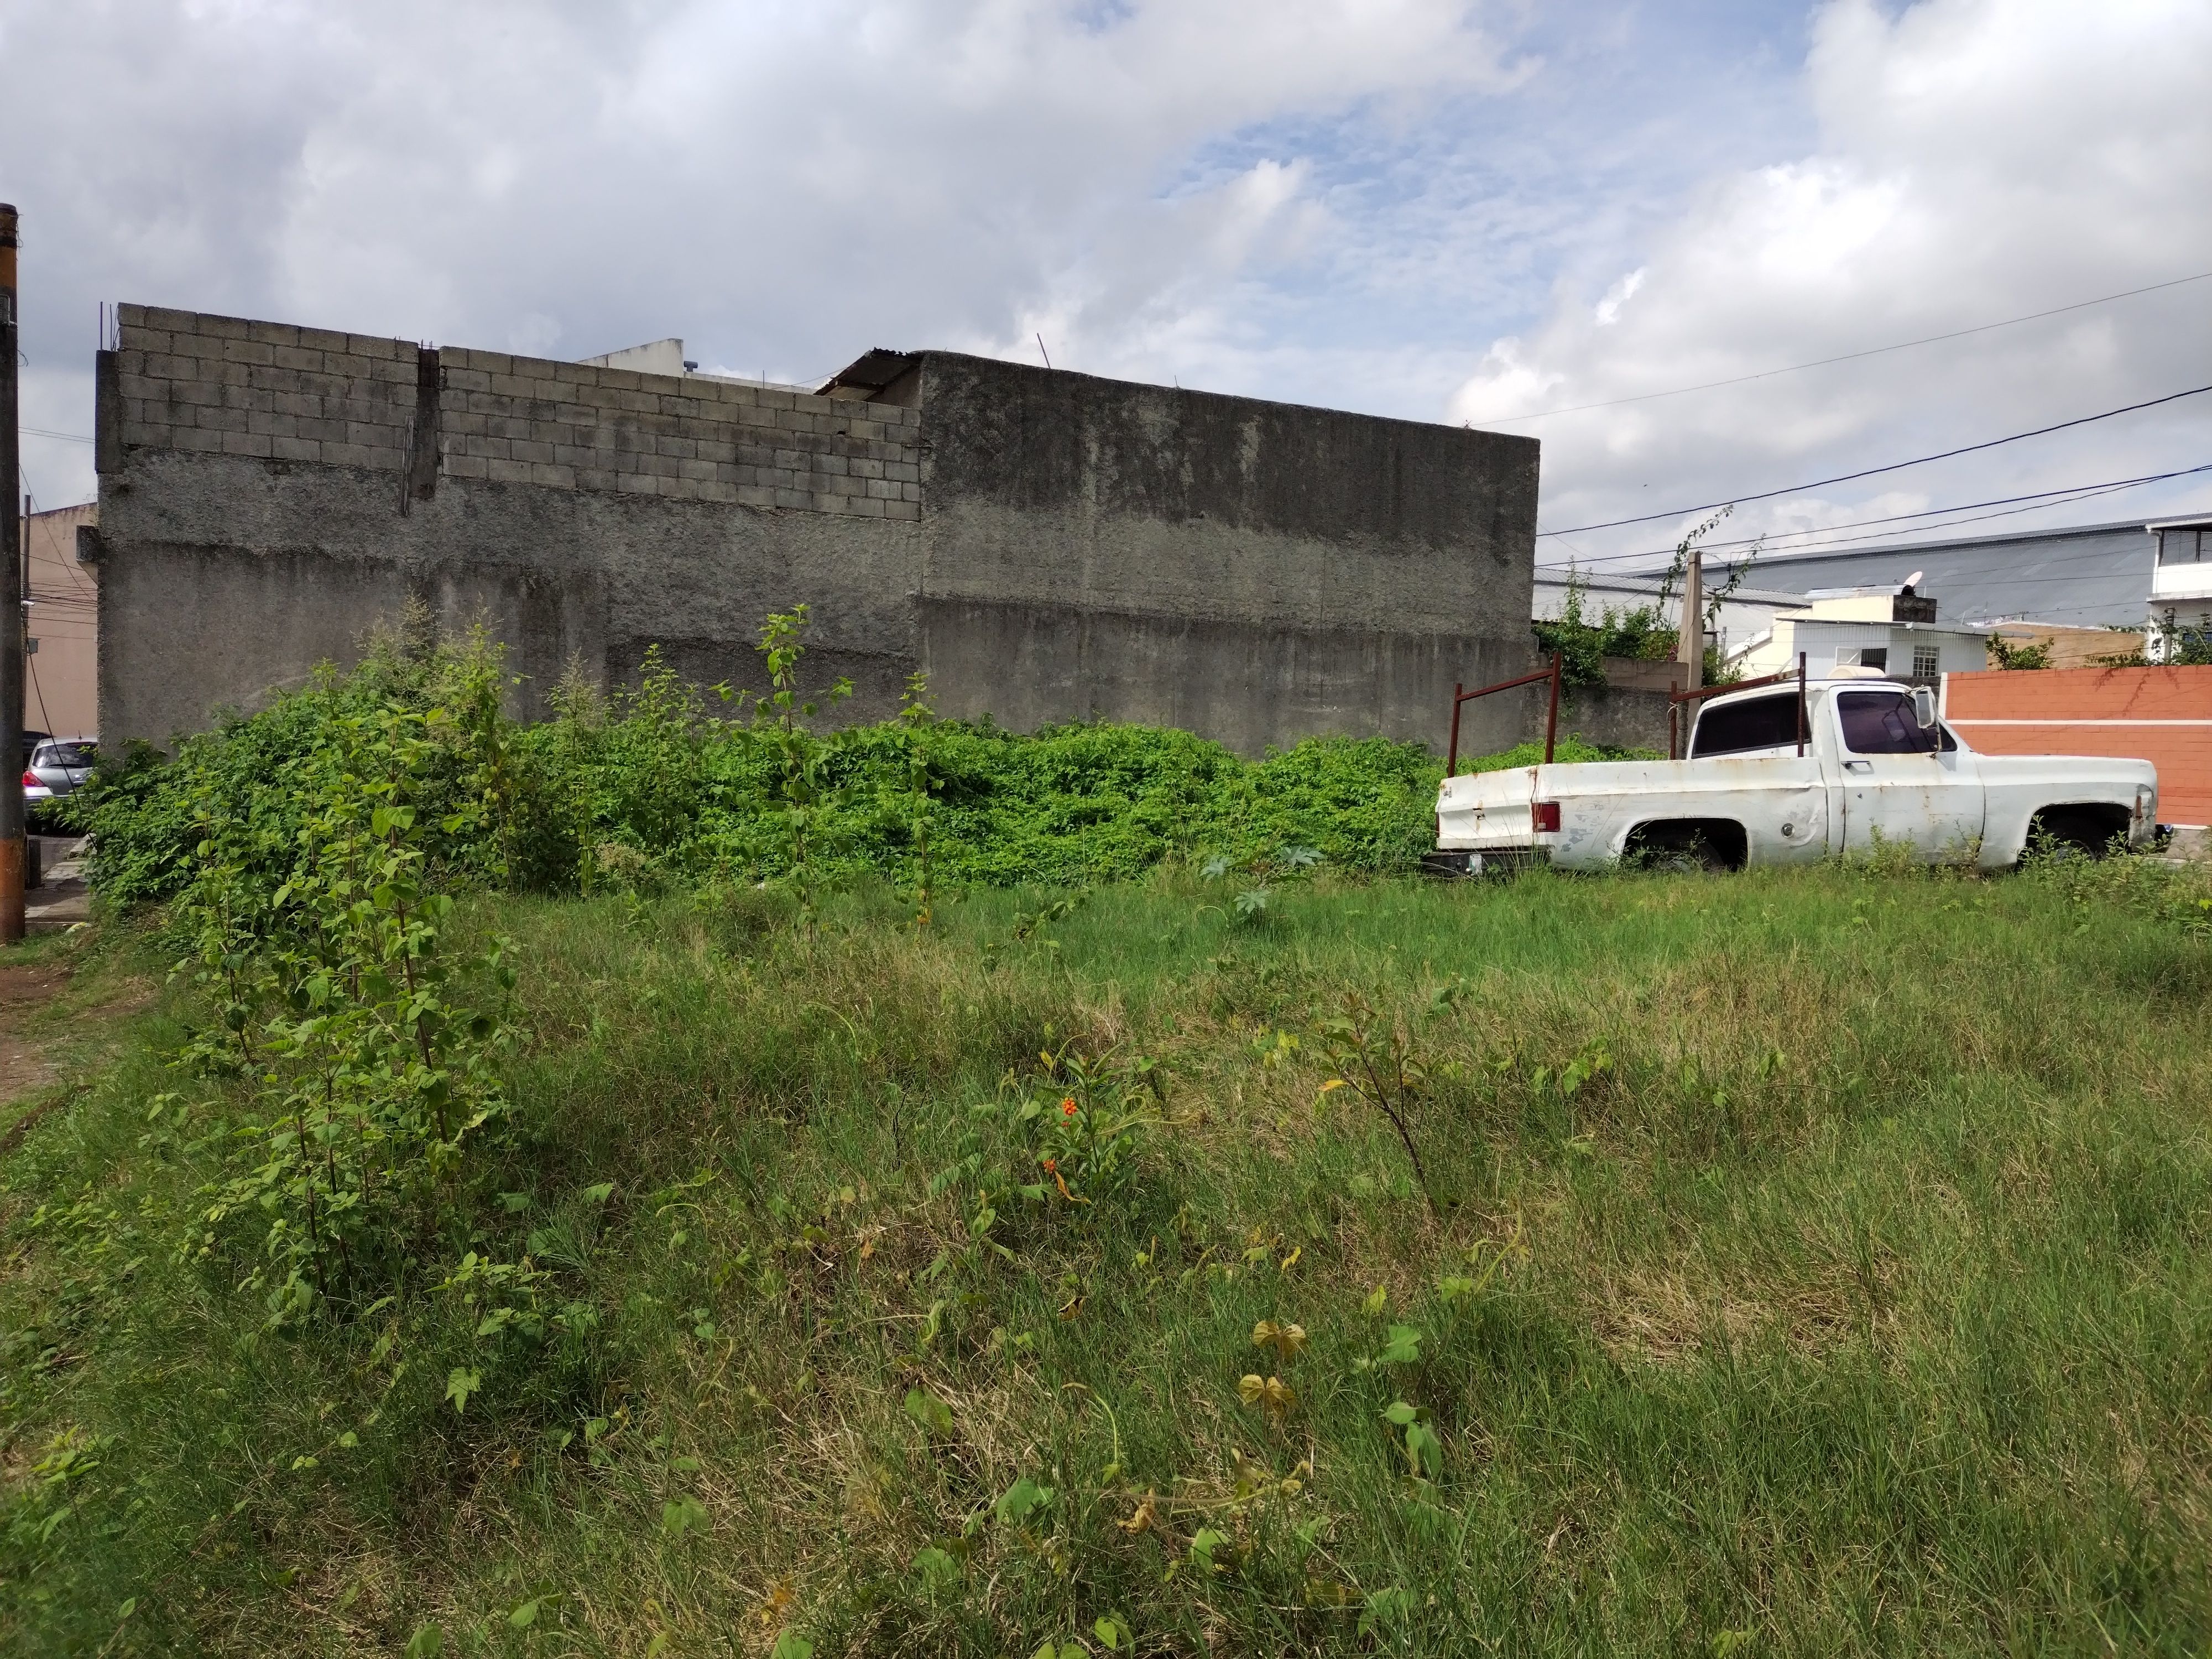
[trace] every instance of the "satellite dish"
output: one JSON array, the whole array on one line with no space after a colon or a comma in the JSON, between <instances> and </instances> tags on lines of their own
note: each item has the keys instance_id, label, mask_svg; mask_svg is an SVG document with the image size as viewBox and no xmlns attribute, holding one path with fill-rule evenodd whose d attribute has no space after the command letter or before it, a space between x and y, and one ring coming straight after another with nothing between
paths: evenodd
<instances>
[{"instance_id":1,"label":"satellite dish","mask_svg":"<svg viewBox=\"0 0 2212 1659\"><path fill-rule=\"evenodd\" d=\"M1905 579L1905 587L1916 592L1919 585L1923 579L1924 570L1917 570Z\"/></svg>"}]
</instances>

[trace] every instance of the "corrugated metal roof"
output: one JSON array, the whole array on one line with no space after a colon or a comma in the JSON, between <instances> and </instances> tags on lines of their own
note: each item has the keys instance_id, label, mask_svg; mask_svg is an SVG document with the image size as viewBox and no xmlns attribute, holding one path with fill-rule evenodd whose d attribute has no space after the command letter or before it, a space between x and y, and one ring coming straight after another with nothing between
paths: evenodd
<instances>
[{"instance_id":1,"label":"corrugated metal roof","mask_svg":"<svg viewBox=\"0 0 2212 1659\"><path fill-rule=\"evenodd\" d=\"M1937 599L1943 620L1969 623L2012 617L2073 625L2142 624L2150 590L2155 550L2141 520L2069 528L1904 544L1833 553L1773 554L1759 558L1751 573L1763 586L1805 592L1815 587L1863 586L1899 583L1917 569L1924 573L1917 591Z\"/></svg>"}]
</instances>

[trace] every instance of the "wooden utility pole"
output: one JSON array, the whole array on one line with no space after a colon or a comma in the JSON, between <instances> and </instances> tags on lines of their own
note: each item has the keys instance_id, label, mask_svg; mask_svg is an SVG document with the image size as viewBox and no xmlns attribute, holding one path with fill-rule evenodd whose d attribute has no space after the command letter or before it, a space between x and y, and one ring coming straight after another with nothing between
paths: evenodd
<instances>
[{"instance_id":1,"label":"wooden utility pole","mask_svg":"<svg viewBox=\"0 0 2212 1659\"><path fill-rule=\"evenodd\" d=\"M1685 690L1696 690L1701 686L1704 625L1700 551L1693 545L1686 550L1681 619L1678 641L1678 656L1685 667Z\"/></svg>"},{"instance_id":2,"label":"wooden utility pole","mask_svg":"<svg viewBox=\"0 0 2212 1659\"><path fill-rule=\"evenodd\" d=\"M23 733L27 634L21 524L15 509L21 495L18 416L17 212L15 206L0 203L0 502L6 505L0 515L0 945L23 938L27 843L22 777L27 765Z\"/></svg>"}]
</instances>

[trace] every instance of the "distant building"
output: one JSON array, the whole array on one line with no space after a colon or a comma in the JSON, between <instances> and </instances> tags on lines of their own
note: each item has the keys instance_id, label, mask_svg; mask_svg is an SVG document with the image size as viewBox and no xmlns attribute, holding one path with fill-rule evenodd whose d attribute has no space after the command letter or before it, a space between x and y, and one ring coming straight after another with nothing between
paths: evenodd
<instances>
[{"instance_id":1,"label":"distant building","mask_svg":"<svg viewBox=\"0 0 2212 1659\"><path fill-rule=\"evenodd\" d=\"M1975 672L1987 666L1987 629L1938 624L1936 601L1906 583L1893 586L1813 592L1805 608L1777 616L1771 628L1729 653L1728 660L1750 678L1795 671L1802 653L1810 678L1880 677L1935 684L1946 673Z\"/></svg>"},{"instance_id":2,"label":"distant building","mask_svg":"<svg viewBox=\"0 0 2212 1659\"><path fill-rule=\"evenodd\" d=\"M28 605L26 615L29 652L25 687L25 724L28 727L64 736L92 736L97 733L97 590L90 570L76 563L77 529L97 523L97 507L88 503L32 514L27 520Z\"/></svg>"},{"instance_id":3,"label":"distant building","mask_svg":"<svg viewBox=\"0 0 2212 1659\"><path fill-rule=\"evenodd\" d=\"M2154 661L2161 659L2183 637L2212 633L2212 517L2197 517L2153 523L2146 527L2155 547L2155 564L2150 588L2146 653Z\"/></svg>"},{"instance_id":4,"label":"distant building","mask_svg":"<svg viewBox=\"0 0 2212 1659\"><path fill-rule=\"evenodd\" d=\"M2156 553L2142 520L2057 529L1802 553L1774 552L1758 558L1751 575L1762 586L1804 592L1843 588L1895 586L1921 571L1920 591L1941 595L1947 615L1970 624L2027 620L2081 627L2140 627L2153 584Z\"/></svg>"}]
</instances>

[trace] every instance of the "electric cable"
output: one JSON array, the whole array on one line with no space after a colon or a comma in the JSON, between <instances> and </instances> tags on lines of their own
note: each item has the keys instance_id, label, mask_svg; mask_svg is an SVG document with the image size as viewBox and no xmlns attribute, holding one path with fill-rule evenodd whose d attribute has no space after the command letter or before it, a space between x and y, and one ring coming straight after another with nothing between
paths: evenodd
<instances>
[{"instance_id":1,"label":"electric cable","mask_svg":"<svg viewBox=\"0 0 2212 1659\"><path fill-rule=\"evenodd\" d=\"M1495 426L1546 418L1559 415L1607 408L1732 386L1973 335L2208 279L2212 272L2205 272L1996 322L1800 364L1709 382L1513 416L1486 417L1470 425Z\"/></svg>"},{"instance_id":2,"label":"electric cable","mask_svg":"<svg viewBox=\"0 0 2212 1659\"><path fill-rule=\"evenodd\" d=\"M1940 531L1954 524L1981 521L1977 519L1955 519L1949 516L2024 501L2034 504L2021 511L2032 511L2042 507L2059 507L2144 485L2212 471L2211 464L2123 480L2109 481L1864 520L1700 544L1700 550L1710 552L1809 536L1826 536L1836 531L1916 520L1950 519L1950 524L1928 523L1913 528ZM1571 563L1583 567L1670 556L1674 549L1650 549L1630 553L1578 557ZM1820 543L1774 550L1784 554L1807 550L1807 546L1829 544ZM1568 563L1537 564L1536 569L1565 569ZM1539 525L1539 537L1557 533L1543 532Z\"/></svg>"},{"instance_id":3,"label":"electric cable","mask_svg":"<svg viewBox=\"0 0 2212 1659\"><path fill-rule=\"evenodd\" d=\"M1740 495L1705 503L1540 533L1555 537L1678 518L1750 501L1766 500L1925 465L2106 420L2212 392L2210 384L2092 415L2075 418L2032 430L1894 463L1771 490Z\"/></svg>"}]
</instances>

